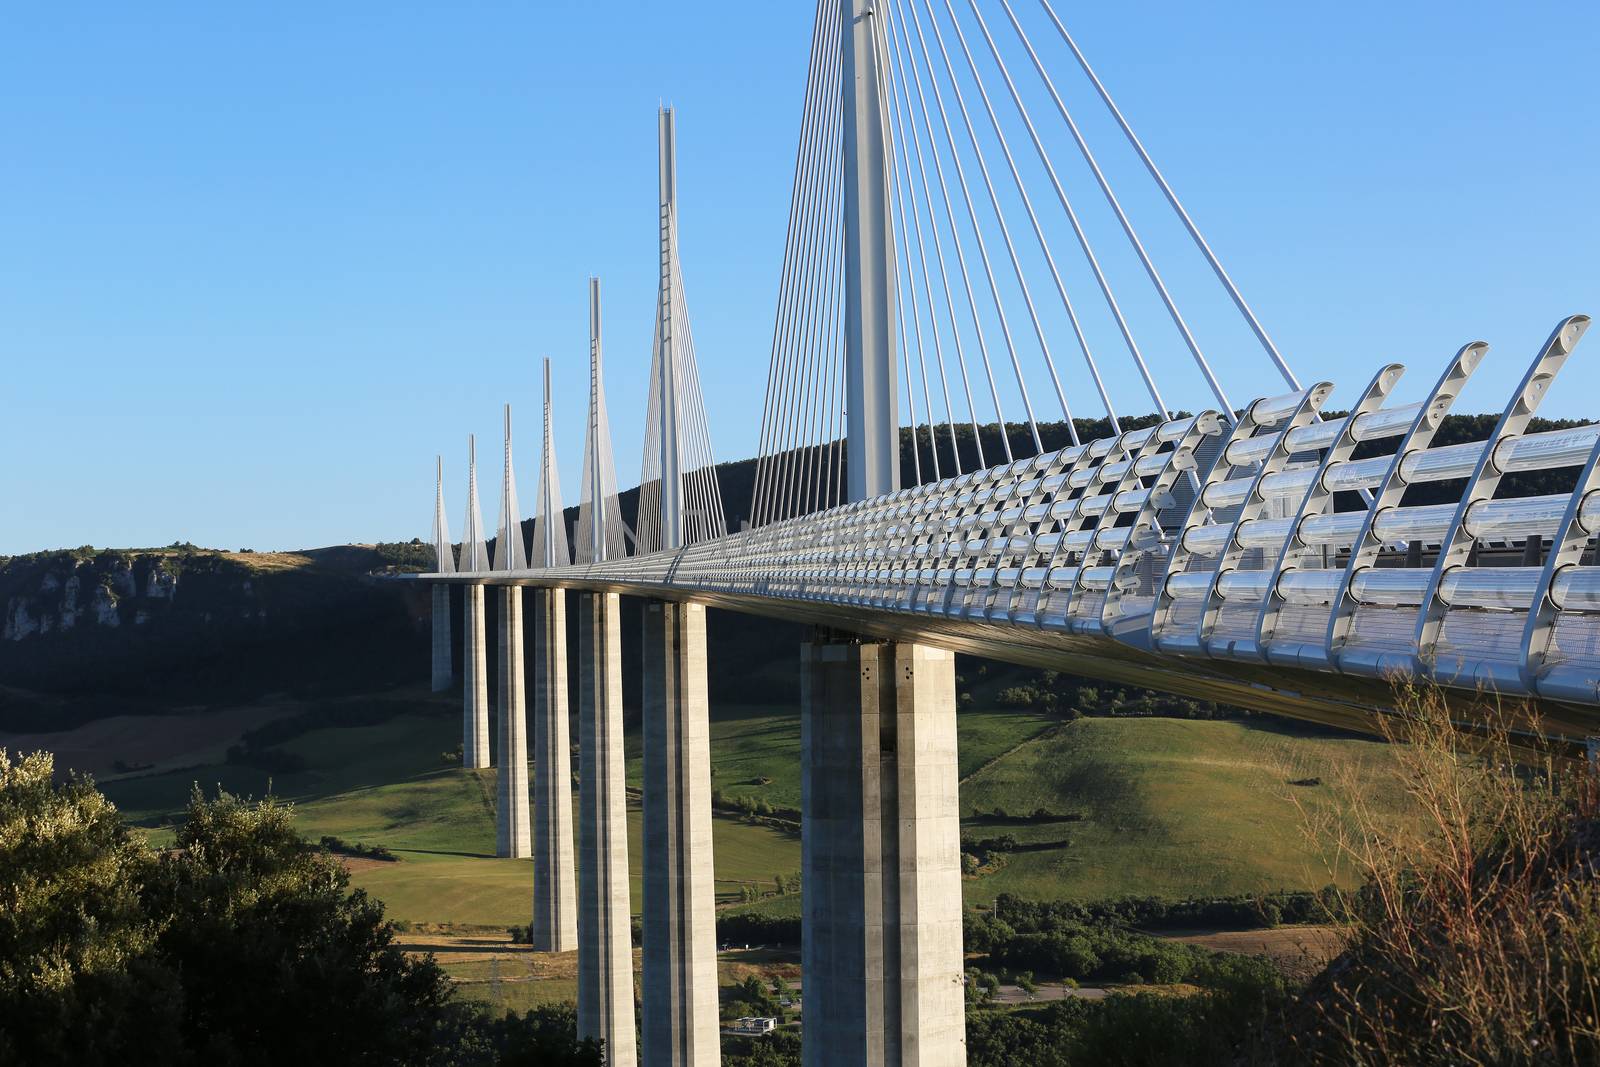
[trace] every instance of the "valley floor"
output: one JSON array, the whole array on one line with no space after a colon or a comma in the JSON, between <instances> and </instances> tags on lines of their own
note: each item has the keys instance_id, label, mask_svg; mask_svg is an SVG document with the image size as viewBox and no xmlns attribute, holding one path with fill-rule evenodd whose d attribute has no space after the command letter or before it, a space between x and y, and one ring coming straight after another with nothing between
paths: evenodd
<instances>
[{"instance_id":1,"label":"valley floor","mask_svg":"<svg viewBox=\"0 0 1600 1067\"><path fill-rule=\"evenodd\" d=\"M1207 721L1152 717L1062 719L982 705L959 715L962 835L973 842L1010 835L1015 845L963 884L968 904L983 905L1005 892L1034 899L1097 899L1127 895L1204 896L1316 887L1341 879L1303 829L1339 788L1358 788L1380 807L1400 800L1391 760L1380 742L1315 732L1265 718ZM572 960L535 954L511 944L506 929L530 918L531 863L494 858L495 771L467 771L446 762L459 740L459 697L401 688L332 706L327 721L363 721L369 725L312 727L269 747L277 772L226 759L244 731L304 713L293 701L275 700L203 714L102 720L65 733L0 737L6 748L52 747L68 766L91 771L122 810L159 840L167 836L193 785L257 795L270 791L295 803L299 828L313 842L326 835L390 850L395 860L348 860L354 883L383 901L415 950L435 952L467 994L514 1007L573 997ZM798 881L801 842L783 821L799 808L799 717L795 708L714 707L713 782L727 805L765 802L780 818L761 826L724 813L714 821L718 905L777 915L799 914L799 894L776 892ZM797 961L782 953L767 959L724 958L725 980L797 970ZM635 799L629 811L633 904L640 905L640 816ZM1208 935L1207 946L1255 953L1284 947L1256 943L1262 935ZM1299 935L1298 951L1321 951L1320 933ZM638 786L637 740L630 745L630 786Z\"/></svg>"}]
</instances>

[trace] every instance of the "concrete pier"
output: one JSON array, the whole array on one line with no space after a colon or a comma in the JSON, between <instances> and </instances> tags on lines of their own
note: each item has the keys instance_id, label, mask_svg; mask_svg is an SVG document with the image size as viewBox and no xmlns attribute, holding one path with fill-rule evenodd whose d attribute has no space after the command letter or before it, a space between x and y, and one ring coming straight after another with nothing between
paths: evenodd
<instances>
[{"instance_id":1,"label":"concrete pier","mask_svg":"<svg viewBox=\"0 0 1600 1067\"><path fill-rule=\"evenodd\" d=\"M463 767L485 769L490 763L487 662L485 604L485 586L471 583L463 589Z\"/></svg>"},{"instance_id":2,"label":"concrete pier","mask_svg":"<svg viewBox=\"0 0 1600 1067\"><path fill-rule=\"evenodd\" d=\"M580 746L579 885L580 896L577 1019L578 1036L603 1040L608 1067L637 1067L631 934L621 667L620 598L616 593L579 593Z\"/></svg>"},{"instance_id":3,"label":"concrete pier","mask_svg":"<svg viewBox=\"0 0 1600 1067\"><path fill-rule=\"evenodd\" d=\"M700 604L650 601L645 605L643 663L644 743L643 1060L646 1067L713 1067L720 1063L710 791L709 725L706 676L705 607Z\"/></svg>"},{"instance_id":4,"label":"concrete pier","mask_svg":"<svg viewBox=\"0 0 1600 1067\"><path fill-rule=\"evenodd\" d=\"M803 1063L809 1067L961 1067L966 1063L964 1012L958 788L953 653L911 643L843 640L808 643L802 649L803 931L804 1016Z\"/></svg>"},{"instance_id":5,"label":"concrete pier","mask_svg":"<svg viewBox=\"0 0 1600 1067\"><path fill-rule=\"evenodd\" d=\"M533 838L534 875L532 945L535 951L566 952L578 948L576 891L574 877L570 738L568 712L565 589L535 589L534 669L535 701L534 705Z\"/></svg>"},{"instance_id":6,"label":"concrete pier","mask_svg":"<svg viewBox=\"0 0 1600 1067\"><path fill-rule=\"evenodd\" d=\"M524 859L532 855L530 823L525 686L525 658L523 628L523 589L519 586L500 587L499 643L497 819L497 856Z\"/></svg>"},{"instance_id":7,"label":"concrete pier","mask_svg":"<svg viewBox=\"0 0 1600 1067\"><path fill-rule=\"evenodd\" d=\"M436 692L448 690L453 680L451 645L450 592L447 585L435 583L431 589L432 668L431 675L431 691Z\"/></svg>"}]
</instances>

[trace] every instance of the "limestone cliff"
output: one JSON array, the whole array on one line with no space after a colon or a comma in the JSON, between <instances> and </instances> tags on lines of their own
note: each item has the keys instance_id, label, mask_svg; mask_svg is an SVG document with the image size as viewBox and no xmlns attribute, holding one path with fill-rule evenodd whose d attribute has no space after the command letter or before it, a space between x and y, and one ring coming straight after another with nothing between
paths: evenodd
<instances>
[{"instance_id":1,"label":"limestone cliff","mask_svg":"<svg viewBox=\"0 0 1600 1067\"><path fill-rule=\"evenodd\" d=\"M295 553L223 553L184 546L155 550L74 550L0 559L0 724L40 726L45 704L33 698L49 694L48 708L69 707L75 720L140 708L187 706L246 699L268 692L298 690L331 691L409 679L426 659L417 648L428 605L412 584L378 580L387 572L415 568L419 546L348 546Z\"/></svg>"}]
</instances>

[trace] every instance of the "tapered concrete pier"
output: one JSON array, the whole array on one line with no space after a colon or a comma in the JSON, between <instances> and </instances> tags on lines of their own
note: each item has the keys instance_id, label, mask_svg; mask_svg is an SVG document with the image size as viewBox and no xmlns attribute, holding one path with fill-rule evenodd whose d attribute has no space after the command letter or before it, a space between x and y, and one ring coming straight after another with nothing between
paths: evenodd
<instances>
[{"instance_id":1,"label":"tapered concrete pier","mask_svg":"<svg viewBox=\"0 0 1600 1067\"><path fill-rule=\"evenodd\" d=\"M463 597L463 767L484 769L490 765L489 720L485 604L485 587L479 583L464 586Z\"/></svg>"},{"instance_id":2,"label":"tapered concrete pier","mask_svg":"<svg viewBox=\"0 0 1600 1067\"><path fill-rule=\"evenodd\" d=\"M953 653L911 643L823 640L803 646L802 704L804 1061L806 1067L961 1067L966 1063L954 672Z\"/></svg>"},{"instance_id":3,"label":"tapered concrete pier","mask_svg":"<svg viewBox=\"0 0 1600 1067\"><path fill-rule=\"evenodd\" d=\"M710 789L709 725L706 676L705 609L701 604L650 601L645 605L643 662L644 742L643 1056L645 1067L713 1067L720 1064Z\"/></svg>"},{"instance_id":4,"label":"tapered concrete pier","mask_svg":"<svg viewBox=\"0 0 1600 1067\"><path fill-rule=\"evenodd\" d=\"M578 948L572 814L570 735L568 714L565 589L534 589L535 617L534 652L535 705L534 709L533 836L534 875L532 945L535 951L567 952Z\"/></svg>"},{"instance_id":5,"label":"tapered concrete pier","mask_svg":"<svg viewBox=\"0 0 1600 1067\"><path fill-rule=\"evenodd\" d=\"M631 935L621 671L620 598L616 593L579 593L580 745L578 1035L603 1040L609 1067L637 1067Z\"/></svg>"},{"instance_id":6,"label":"tapered concrete pier","mask_svg":"<svg viewBox=\"0 0 1600 1067\"><path fill-rule=\"evenodd\" d=\"M431 588L431 607L432 655L431 688L434 693L448 690L453 680L451 647L450 595L448 585L434 584Z\"/></svg>"},{"instance_id":7,"label":"tapered concrete pier","mask_svg":"<svg viewBox=\"0 0 1600 1067\"><path fill-rule=\"evenodd\" d=\"M533 854L530 827L523 619L524 592L520 586L500 587L499 644L497 820L497 856L525 859Z\"/></svg>"}]
</instances>

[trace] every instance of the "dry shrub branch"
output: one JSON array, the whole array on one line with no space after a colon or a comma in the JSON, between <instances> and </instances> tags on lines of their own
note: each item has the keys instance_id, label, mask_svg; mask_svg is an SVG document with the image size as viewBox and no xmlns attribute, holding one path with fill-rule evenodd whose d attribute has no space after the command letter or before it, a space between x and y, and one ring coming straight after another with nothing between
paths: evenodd
<instances>
[{"instance_id":1,"label":"dry shrub branch","mask_svg":"<svg viewBox=\"0 0 1600 1067\"><path fill-rule=\"evenodd\" d=\"M1307 988L1291 1012L1283 1041L1292 1061L1338 1064L1555 1064L1600 1062L1600 832L1594 771L1583 763L1533 747L1532 712L1483 700L1464 729L1438 690L1401 683L1395 689L1395 712L1382 723L1401 770L1413 817L1400 819L1381 813L1356 782L1340 783L1341 802L1329 810L1304 810L1311 829L1363 885L1347 899L1346 949ZM1532 720L1532 733L1514 731L1511 723Z\"/></svg>"}]
</instances>

